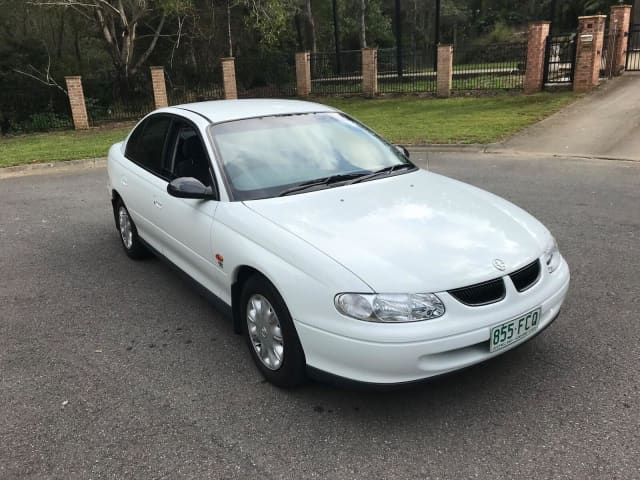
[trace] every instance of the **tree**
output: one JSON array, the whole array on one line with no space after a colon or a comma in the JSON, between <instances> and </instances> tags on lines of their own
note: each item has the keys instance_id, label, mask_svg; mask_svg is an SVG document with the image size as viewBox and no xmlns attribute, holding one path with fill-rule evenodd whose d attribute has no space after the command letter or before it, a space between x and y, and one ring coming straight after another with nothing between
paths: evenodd
<instances>
[{"instance_id":1,"label":"tree","mask_svg":"<svg viewBox=\"0 0 640 480\"><path fill-rule=\"evenodd\" d=\"M361 0L360 3L360 42L361 48L367 48L366 35L366 0Z\"/></svg>"},{"instance_id":2,"label":"tree","mask_svg":"<svg viewBox=\"0 0 640 480\"><path fill-rule=\"evenodd\" d=\"M311 44L311 51L316 54L317 51L317 40L315 24L311 3L311 0L304 0L305 12L307 22L309 39Z\"/></svg>"},{"instance_id":3,"label":"tree","mask_svg":"<svg viewBox=\"0 0 640 480\"><path fill-rule=\"evenodd\" d=\"M131 77L135 76L153 52L162 33L168 15L172 13L178 13L191 7L191 2L187 0L159 0L157 4L158 8L152 8L146 0L32 0L32 4L44 7L70 9L87 20L93 23L100 35L112 60L115 71L118 78L127 82ZM148 35L138 36L140 26L150 31ZM142 38L148 39L144 47L140 48Z\"/></svg>"}]
</instances>

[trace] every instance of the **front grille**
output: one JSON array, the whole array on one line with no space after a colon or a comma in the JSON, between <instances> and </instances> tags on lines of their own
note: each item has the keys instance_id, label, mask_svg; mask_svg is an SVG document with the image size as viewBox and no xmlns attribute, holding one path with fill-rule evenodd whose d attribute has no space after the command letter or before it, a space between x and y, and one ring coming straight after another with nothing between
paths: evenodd
<instances>
[{"instance_id":1,"label":"front grille","mask_svg":"<svg viewBox=\"0 0 640 480\"><path fill-rule=\"evenodd\" d=\"M518 292L522 292L533 286L539 279L541 271L540 260L536 260L528 265L511 274L510 277Z\"/></svg>"},{"instance_id":2,"label":"front grille","mask_svg":"<svg viewBox=\"0 0 640 480\"><path fill-rule=\"evenodd\" d=\"M448 291L449 294L465 305L474 306L478 306L485 305L497 302L503 299L506 293L503 278L499 278L494 280L489 281L470 286Z\"/></svg>"}]
</instances>

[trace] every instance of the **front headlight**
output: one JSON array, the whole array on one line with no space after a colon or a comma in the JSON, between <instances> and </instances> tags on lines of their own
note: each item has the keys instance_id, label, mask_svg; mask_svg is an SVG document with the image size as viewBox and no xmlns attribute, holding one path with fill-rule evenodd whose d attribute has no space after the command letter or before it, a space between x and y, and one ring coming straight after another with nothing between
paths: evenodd
<instances>
[{"instance_id":1,"label":"front headlight","mask_svg":"<svg viewBox=\"0 0 640 480\"><path fill-rule=\"evenodd\" d=\"M361 320L373 322L389 323L412 322L430 320L440 317L445 314L445 307L441 300L434 294L372 294L342 293L335 296L334 303L338 311L347 316Z\"/></svg>"},{"instance_id":2,"label":"front headlight","mask_svg":"<svg viewBox=\"0 0 640 480\"><path fill-rule=\"evenodd\" d=\"M547 267L549 273L553 273L561 264L561 257L557 243L553 237L544 252L544 260Z\"/></svg>"}]
</instances>

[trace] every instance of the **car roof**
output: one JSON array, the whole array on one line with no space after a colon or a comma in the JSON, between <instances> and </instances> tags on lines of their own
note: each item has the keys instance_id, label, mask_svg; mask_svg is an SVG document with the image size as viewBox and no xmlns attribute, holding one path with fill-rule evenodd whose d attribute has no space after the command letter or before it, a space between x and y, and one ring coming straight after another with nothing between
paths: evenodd
<instances>
[{"instance_id":1,"label":"car roof","mask_svg":"<svg viewBox=\"0 0 640 480\"><path fill-rule=\"evenodd\" d=\"M167 110L178 109L190 111L204 117L213 123L217 123L248 118L252 118L266 116L309 113L316 112L332 112L336 110L328 106L316 103L296 100L270 99L242 99L238 100L221 100L191 103L172 106Z\"/></svg>"}]
</instances>

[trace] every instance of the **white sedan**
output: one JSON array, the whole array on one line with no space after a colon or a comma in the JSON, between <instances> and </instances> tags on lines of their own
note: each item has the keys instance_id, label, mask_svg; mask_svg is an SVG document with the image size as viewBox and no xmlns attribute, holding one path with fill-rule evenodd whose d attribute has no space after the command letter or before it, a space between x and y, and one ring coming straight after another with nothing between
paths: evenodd
<instances>
[{"instance_id":1,"label":"white sedan","mask_svg":"<svg viewBox=\"0 0 640 480\"><path fill-rule=\"evenodd\" d=\"M490 359L532 338L556 319L569 288L569 269L548 229L526 212L491 193L413 166L405 150L390 144L347 115L326 106L308 102L275 100L241 100L196 103L160 109L149 114L134 128L126 140L111 147L108 158L109 187L115 220L125 252L134 260L155 252L182 270L231 316L235 331L244 334L256 366L269 381L282 387L302 383L308 375L376 384L395 384L415 381L457 370Z\"/></svg>"}]
</instances>

